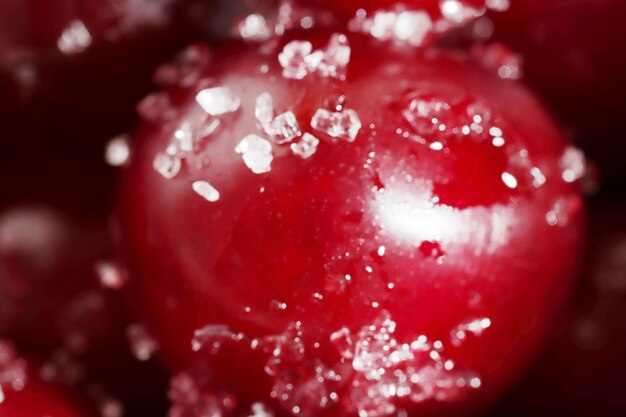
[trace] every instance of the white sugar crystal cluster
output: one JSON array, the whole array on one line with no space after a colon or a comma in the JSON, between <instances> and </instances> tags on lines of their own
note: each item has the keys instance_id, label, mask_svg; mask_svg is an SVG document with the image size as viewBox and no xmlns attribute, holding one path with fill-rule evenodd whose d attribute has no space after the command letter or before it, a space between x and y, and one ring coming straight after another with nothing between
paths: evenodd
<instances>
[{"instance_id":1,"label":"white sugar crystal cluster","mask_svg":"<svg viewBox=\"0 0 626 417\"><path fill-rule=\"evenodd\" d=\"M390 11L378 11L369 16L365 14L360 14L353 18L349 23L349 29L354 32L367 34L379 40L393 40L406 43L412 46L421 46L424 42L427 36L433 29L433 22L430 15L424 11L416 10L394 10Z\"/></svg>"},{"instance_id":2,"label":"white sugar crystal cluster","mask_svg":"<svg viewBox=\"0 0 626 417\"><path fill-rule=\"evenodd\" d=\"M345 140L349 142L354 142L362 125L357 113L351 109L343 109L335 112L320 108L315 113L311 121L311 125L314 129L324 133L333 138L337 138Z\"/></svg>"},{"instance_id":3,"label":"white sugar crystal cluster","mask_svg":"<svg viewBox=\"0 0 626 417\"><path fill-rule=\"evenodd\" d=\"M326 48L318 50L313 50L312 44L308 41L301 41L295 40L286 44L278 56L279 63L283 69L283 77L291 79L302 79L307 76L315 73L323 77L330 77L340 79L345 79L345 73L350 60L351 50L347 37L342 34L333 34L330 39Z\"/></svg>"},{"instance_id":4,"label":"white sugar crystal cluster","mask_svg":"<svg viewBox=\"0 0 626 417\"><path fill-rule=\"evenodd\" d=\"M353 334L346 328L340 329L331 336L331 340L338 349L344 359L351 362L354 373L352 380L352 398L354 408L361 417L375 417L388 416L396 412L396 400L403 398L417 403L429 400L448 401L455 399L466 389L477 388L481 385L479 377L473 373L456 369L454 362L443 357L444 344L440 341L431 341L423 335L410 342L402 343L395 338L396 323L392 320L388 312L383 311L377 320Z\"/></svg>"},{"instance_id":5,"label":"white sugar crystal cluster","mask_svg":"<svg viewBox=\"0 0 626 417\"><path fill-rule=\"evenodd\" d=\"M397 325L388 312L384 309L373 322L354 333L344 326L330 335L329 341L343 359L330 366L309 355L303 340L304 333L301 321L292 323L282 333L258 338L249 338L245 334L233 332L227 325L209 325L195 331L192 343L192 350L208 349L215 355L225 343L243 343L252 350L266 354L265 371L272 380L271 396L277 399L283 408L298 414L314 415L337 403L348 413L355 413L362 417L386 417L398 412L397 405L399 400L419 403L432 400L445 402L454 400L464 395L466 391L479 388L482 383L480 377L473 372L458 368L453 360L446 358L444 341L429 339L425 334L407 342L399 341L395 334ZM466 340L469 333L478 338L492 325L490 319L483 317L463 322L450 331L450 342L458 349ZM340 399L340 392L347 393Z\"/></svg>"},{"instance_id":6,"label":"white sugar crystal cluster","mask_svg":"<svg viewBox=\"0 0 626 417\"><path fill-rule=\"evenodd\" d=\"M559 161L562 169L561 177L565 182L572 183L582 178L586 172L586 161L584 153L579 149L573 146L568 146L565 150Z\"/></svg>"},{"instance_id":7,"label":"white sugar crystal cluster","mask_svg":"<svg viewBox=\"0 0 626 417\"><path fill-rule=\"evenodd\" d=\"M260 42L281 36L289 29L300 28L306 30L318 25L326 27L336 24L336 17L330 12L321 8L308 5L304 2L280 1L278 7L272 9L272 11L264 14L256 13L250 14L235 22L232 31L234 35L248 42Z\"/></svg>"},{"instance_id":8,"label":"white sugar crystal cluster","mask_svg":"<svg viewBox=\"0 0 626 417\"><path fill-rule=\"evenodd\" d=\"M483 332L491 326L491 320L488 318L479 318L462 323L455 327L450 333L450 337L451 343L455 346L460 346L466 341L468 333L473 335L473 336L477 337L481 336Z\"/></svg>"},{"instance_id":9,"label":"white sugar crystal cluster","mask_svg":"<svg viewBox=\"0 0 626 417\"><path fill-rule=\"evenodd\" d=\"M260 126L266 135L276 143L280 145L291 142L294 139L302 135L301 130L295 115L292 111L287 111L275 116L274 113L274 105L272 96L268 93L263 93L256 99L255 116Z\"/></svg>"},{"instance_id":10,"label":"white sugar crystal cluster","mask_svg":"<svg viewBox=\"0 0 626 417\"><path fill-rule=\"evenodd\" d=\"M63 31L57 42L58 49L63 53L67 55L72 55L80 53L84 51L92 44L93 40L89 31L82 20L73 20Z\"/></svg>"},{"instance_id":11,"label":"white sugar crystal cluster","mask_svg":"<svg viewBox=\"0 0 626 417\"><path fill-rule=\"evenodd\" d=\"M191 108L185 118L180 122L174 131L164 151L158 152L153 159L153 169L166 179L173 179L179 174L183 166L183 161L196 158L197 149L204 140L212 135L221 125L220 117L237 111L240 107L241 102L239 97L233 93L230 88L223 86L217 86L204 89L196 95L197 108ZM200 191L206 191L210 194L209 198L214 198L215 193L208 190L206 186L196 185L193 190L199 193L195 187L201 187Z\"/></svg>"}]
</instances>

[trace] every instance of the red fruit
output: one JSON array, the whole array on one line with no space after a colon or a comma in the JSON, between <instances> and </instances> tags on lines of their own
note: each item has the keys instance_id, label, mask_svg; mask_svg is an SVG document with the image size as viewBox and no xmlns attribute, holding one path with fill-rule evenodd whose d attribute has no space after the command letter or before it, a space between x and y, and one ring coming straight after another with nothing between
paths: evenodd
<instances>
[{"instance_id":1,"label":"red fruit","mask_svg":"<svg viewBox=\"0 0 626 417\"><path fill-rule=\"evenodd\" d=\"M162 345L164 359L174 371L185 371L174 381L172 395L178 415L205 407L245 407L257 401L281 414L386 416L404 408L411 413L464 413L493 398L516 377L537 350L570 284L580 243L582 202L576 182L585 169L581 153L566 146L558 130L531 94L512 81L504 81L471 64L467 58L433 51L393 50L359 36L327 36L317 32L302 42L281 41L279 48L251 48L232 43L214 54L211 63L183 73L195 81L190 87L176 86L154 99L150 120L139 130L121 192L119 215L137 303ZM212 393L181 395L204 386Z\"/></svg>"},{"instance_id":2,"label":"red fruit","mask_svg":"<svg viewBox=\"0 0 626 417\"><path fill-rule=\"evenodd\" d=\"M580 143L590 158L598 162L607 176L626 177L621 156L626 152L626 143L623 139L623 133L616 121L620 119L622 104L626 95L626 85L621 81L626 69L626 34L623 23L626 18L626 2L619 0L523 0L511 2L510 11L493 16L495 27L495 39L505 42L522 53L525 61L524 72L528 80L550 103L564 124L571 130L576 141Z\"/></svg>"},{"instance_id":3,"label":"red fruit","mask_svg":"<svg viewBox=\"0 0 626 417\"><path fill-rule=\"evenodd\" d=\"M81 149L96 149L107 139L125 129L134 122L133 104L151 87L149 75L157 64L186 43L189 32L183 29L172 34L174 1L116 0L50 0L43 7L38 0L0 0L0 88L3 92L0 98L0 123L3 127L2 144L21 149L31 149L34 143L47 149L55 148L61 144Z\"/></svg>"},{"instance_id":4,"label":"red fruit","mask_svg":"<svg viewBox=\"0 0 626 417\"><path fill-rule=\"evenodd\" d=\"M90 415L83 410L68 397L38 379L33 373L29 371L27 362L17 356L12 345L5 341L0 340L0 417L84 417Z\"/></svg>"}]
</instances>

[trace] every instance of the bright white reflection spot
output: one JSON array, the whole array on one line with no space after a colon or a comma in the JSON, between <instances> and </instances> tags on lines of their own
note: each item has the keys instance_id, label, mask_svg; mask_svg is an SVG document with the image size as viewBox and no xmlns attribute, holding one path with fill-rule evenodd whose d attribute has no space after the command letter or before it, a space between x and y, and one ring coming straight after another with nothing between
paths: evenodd
<instances>
[{"instance_id":1,"label":"bright white reflection spot","mask_svg":"<svg viewBox=\"0 0 626 417\"><path fill-rule=\"evenodd\" d=\"M502 180L506 186L512 189L513 189L517 188L518 184L517 180L514 176L507 172L503 172L501 176Z\"/></svg>"},{"instance_id":2,"label":"bright white reflection spot","mask_svg":"<svg viewBox=\"0 0 626 417\"><path fill-rule=\"evenodd\" d=\"M385 193L377 194L372 207L375 221L385 234L389 235L399 241L412 245L418 244L424 241L438 241L444 246L451 244L466 244L471 243L478 253L483 252L491 253L501 246L507 244L509 237L509 229L515 218L513 208L500 205L459 209L443 204L437 204L433 203L432 184L428 183L422 183L422 190L396 188L392 185L386 186Z\"/></svg>"}]
</instances>

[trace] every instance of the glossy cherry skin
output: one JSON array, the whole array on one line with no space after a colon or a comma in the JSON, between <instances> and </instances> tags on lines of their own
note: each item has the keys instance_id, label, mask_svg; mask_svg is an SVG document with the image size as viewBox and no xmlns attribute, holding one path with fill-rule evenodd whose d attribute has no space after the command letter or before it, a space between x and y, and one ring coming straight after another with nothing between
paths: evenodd
<instances>
[{"instance_id":1,"label":"glossy cherry skin","mask_svg":"<svg viewBox=\"0 0 626 417\"><path fill-rule=\"evenodd\" d=\"M506 12L493 16L495 30L494 38L509 45L523 54L525 63L524 70L526 79L549 103L577 143L581 146L592 160L598 162L605 177L626 178L621 158L615 156L626 153L626 144L622 130L615 121L620 119L622 102L626 96L626 87L621 81L626 68L626 34L623 23L626 18L626 3L619 0L600 0L596 1L574 0L524 0L511 3L511 8Z\"/></svg>"},{"instance_id":2,"label":"glossy cherry skin","mask_svg":"<svg viewBox=\"0 0 626 417\"><path fill-rule=\"evenodd\" d=\"M135 123L134 104L152 87L150 76L157 64L185 45L191 33L182 22L176 31L175 1L99 0L49 0L43 5L38 1L0 0L0 88L3 92L0 98L0 123L3 127L0 145L16 149L31 149L35 143L41 149L55 149L59 146L97 153L108 139L123 132Z\"/></svg>"},{"instance_id":3,"label":"glossy cherry skin","mask_svg":"<svg viewBox=\"0 0 626 417\"><path fill-rule=\"evenodd\" d=\"M6 398L0 405L0 417L38 417L42 416L55 417L79 417L92 416L76 408L72 403L56 393L46 385L39 382L31 382L24 390L18 391L11 391L6 394Z\"/></svg>"},{"instance_id":4,"label":"glossy cherry skin","mask_svg":"<svg viewBox=\"0 0 626 417\"><path fill-rule=\"evenodd\" d=\"M172 88L166 95L171 106L160 106L160 118L142 125L135 138L132 162L124 176L120 196L119 219L123 237L121 246L130 267L136 305L140 305L147 323L161 342L163 358L172 370L198 372L215 390L232 393L240 405L261 401L282 414L322 415L391 414L397 405L411 413L462 414L493 398L520 373L539 346L570 285L580 241L582 204L577 184L564 181L561 160L567 144L536 98L516 83L502 80L471 64L467 58L435 51L393 50L360 36L349 36L352 52L345 82L313 73L300 80L284 78L277 57L287 39L276 50L231 44L216 52L211 64L199 69L199 82L190 88ZM413 375L405 368L434 365L433 374L410 388L416 399L382 397L381 387L374 387L373 404L368 404L361 388L375 383L363 374L368 365L350 359L369 350L363 346L368 327L375 334L388 333L381 346L373 347L373 357L393 348L391 339L417 346L427 337L454 365L449 374L435 352L429 358L399 360L397 372ZM291 109L301 129L321 139L315 154L305 159L292 153L288 145L272 144L271 169L251 151L246 164L235 149L247 134L265 136L255 118L255 102L264 91L272 95L277 114ZM193 99L201 89L224 85L241 100L238 110L217 117L221 126L183 157L181 172L167 180L153 168L164 168L164 150L187 131L213 123ZM354 141L331 137L310 125L318 109L338 110L357 113L361 126ZM463 379L470 375L480 376L481 389L422 387L432 377L444 385L457 378L476 387L480 381ZM218 336L200 341L194 354L191 343L194 331L207 325L221 325ZM453 335L469 320L484 329L455 344ZM208 194L209 202L192 190L193 181L208 181L220 195ZM326 44L328 34L313 33L314 48ZM408 123L410 104L426 113ZM390 384L400 386L400 380L389 367ZM324 372L331 369L342 377L337 382ZM504 135L504 146L489 134ZM429 391L419 400L419 389Z\"/></svg>"},{"instance_id":5,"label":"glossy cherry skin","mask_svg":"<svg viewBox=\"0 0 626 417\"><path fill-rule=\"evenodd\" d=\"M541 416L562 415L581 417L623 415L626 411L626 342L624 321L626 294L625 288L626 276L626 224L622 214L625 207L623 200L600 200L591 205L588 237L585 250L583 273L576 285L575 296L565 316L551 339L549 347L502 405L502 415L512 416L535 415Z\"/></svg>"},{"instance_id":6,"label":"glossy cherry skin","mask_svg":"<svg viewBox=\"0 0 626 417\"><path fill-rule=\"evenodd\" d=\"M32 370L32 364L17 356L12 344L4 340L0 340L0 387L2 394L0 405L0 417L90 417L94 415L89 413L71 396L38 379L36 375Z\"/></svg>"}]
</instances>

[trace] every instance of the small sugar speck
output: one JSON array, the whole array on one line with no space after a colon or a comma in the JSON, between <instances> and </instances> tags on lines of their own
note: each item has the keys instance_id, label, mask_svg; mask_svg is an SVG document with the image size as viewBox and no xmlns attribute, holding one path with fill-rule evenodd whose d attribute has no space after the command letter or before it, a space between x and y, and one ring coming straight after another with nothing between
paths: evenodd
<instances>
[{"instance_id":1,"label":"small sugar speck","mask_svg":"<svg viewBox=\"0 0 626 417\"><path fill-rule=\"evenodd\" d=\"M196 193L207 201L211 202L215 202L219 200L220 194L211 184L206 181L194 181L192 184L192 188Z\"/></svg>"}]
</instances>

